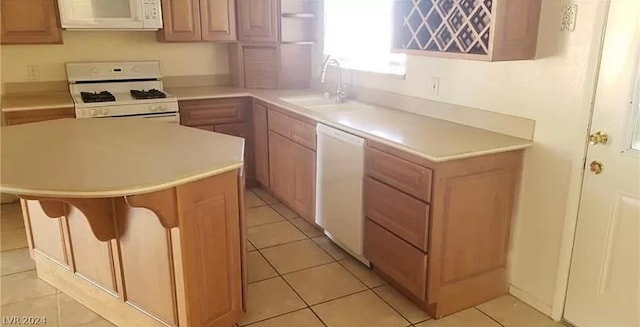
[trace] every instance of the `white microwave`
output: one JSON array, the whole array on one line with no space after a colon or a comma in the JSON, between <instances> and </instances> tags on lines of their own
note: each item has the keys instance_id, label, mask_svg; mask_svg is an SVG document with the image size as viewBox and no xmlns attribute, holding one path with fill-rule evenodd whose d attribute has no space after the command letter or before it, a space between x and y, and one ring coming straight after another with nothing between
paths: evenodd
<instances>
[{"instance_id":1,"label":"white microwave","mask_svg":"<svg viewBox=\"0 0 640 327\"><path fill-rule=\"evenodd\" d=\"M61 22L62 27L66 29L77 30L157 30L162 28L162 16L160 0L58 0L59 6Z\"/></svg>"}]
</instances>

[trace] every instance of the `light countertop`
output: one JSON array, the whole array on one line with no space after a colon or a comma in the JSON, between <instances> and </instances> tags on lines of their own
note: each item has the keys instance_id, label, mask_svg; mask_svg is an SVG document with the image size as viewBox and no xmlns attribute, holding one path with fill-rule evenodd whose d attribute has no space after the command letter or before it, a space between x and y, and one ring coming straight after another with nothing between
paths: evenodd
<instances>
[{"instance_id":1,"label":"light countertop","mask_svg":"<svg viewBox=\"0 0 640 327\"><path fill-rule=\"evenodd\" d=\"M280 100L284 97L318 95L318 91L304 90L266 90L206 86L200 87L166 88L167 92L181 100L209 99L235 97L252 97L328 125L365 138L374 140L400 149L434 162L440 162L527 148L532 145L532 141L465 125L374 105L343 106L327 107L322 110L312 110ZM26 110L29 106L44 108L65 104L64 96L60 95L56 99L49 93L42 95L41 99L27 99L19 100L13 96L3 98L3 111L14 110ZM69 96L68 103L73 103Z\"/></svg>"},{"instance_id":2,"label":"light countertop","mask_svg":"<svg viewBox=\"0 0 640 327\"><path fill-rule=\"evenodd\" d=\"M6 94L2 96L2 112L29 110L67 108L74 107L74 103L68 91L62 92L49 92L27 93Z\"/></svg>"},{"instance_id":3,"label":"light countertop","mask_svg":"<svg viewBox=\"0 0 640 327\"><path fill-rule=\"evenodd\" d=\"M527 148L532 145L532 141L469 126L374 105L360 104L356 106L340 104L323 108L319 110L312 110L283 101L281 98L288 97L320 95L318 91L300 90L266 90L212 87L198 87L196 88L172 88L166 90L180 100L251 96L260 100L347 132L395 147L434 162L441 162L477 156L504 152Z\"/></svg>"},{"instance_id":4,"label":"light countertop","mask_svg":"<svg viewBox=\"0 0 640 327\"><path fill-rule=\"evenodd\" d=\"M141 118L132 119L62 119L2 128L1 135L2 148L0 185L3 192L34 196L56 197L91 198L116 197L154 192L240 168L243 164L244 139L236 137Z\"/></svg>"}]
</instances>

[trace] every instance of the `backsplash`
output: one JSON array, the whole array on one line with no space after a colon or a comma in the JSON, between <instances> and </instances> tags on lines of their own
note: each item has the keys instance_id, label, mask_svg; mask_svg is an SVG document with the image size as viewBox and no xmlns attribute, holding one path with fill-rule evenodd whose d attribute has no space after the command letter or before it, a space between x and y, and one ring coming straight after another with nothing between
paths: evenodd
<instances>
[{"instance_id":1,"label":"backsplash","mask_svg":"<svg viewBox=\"0 0 640 327\"><path fill-rule=\"evenodd\" d=\"M64 45L5 45L1 47L2 77L2 83L66 81L65 63L71 61L151 60L160 60L164 76L209 75L228 75L227 50L226 44L199 43L167 43L157 42L155 32L101 32L63 31ZM35 66L36 72L30 75L28 71L28 66Z\"/></svg>"}]
</instances>

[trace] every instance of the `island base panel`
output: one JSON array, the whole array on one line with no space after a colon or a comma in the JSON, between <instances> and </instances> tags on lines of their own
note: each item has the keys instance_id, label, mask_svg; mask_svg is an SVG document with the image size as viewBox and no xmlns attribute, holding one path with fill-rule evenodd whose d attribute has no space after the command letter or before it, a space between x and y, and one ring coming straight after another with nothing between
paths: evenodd
<instances>
[{"instance_id":1,"label":"island base panel","mask_svg":"<svg viewBox=\"0 0 640 327\"><path fill-rule=\"evenodd\" d=\"M168 229L163 227L157 214L149 208L159 207L151 202L153 196L138 199L132 207L125 198L111 198L113 208L111 216L99 213L100 217L109 219L116 232L115 238L104 242L99 240L90 228L87 216L93 215L91 211L83 212L70 205L74 200L48 198L22 200L30 249L39 277L117 325L122 326L150 326L229 327L239 320L242 310L245 267L243 221L243 196L242 177L238 169L218 175L175 187L175 221L179 222L178 227ZM50 205L53 200L65 203L60 217L53 218L42 209L41 204ZM56 234L43 240L38 236L43 234L42 226L55 226ZM157 281L157 290L148 293L143 290L150 285L148 279ZM104 250L97 256L89 257L90 252L99 248ZM151 244L150 249L145 249L145 244Z\"/></svg>"}]
</instances>

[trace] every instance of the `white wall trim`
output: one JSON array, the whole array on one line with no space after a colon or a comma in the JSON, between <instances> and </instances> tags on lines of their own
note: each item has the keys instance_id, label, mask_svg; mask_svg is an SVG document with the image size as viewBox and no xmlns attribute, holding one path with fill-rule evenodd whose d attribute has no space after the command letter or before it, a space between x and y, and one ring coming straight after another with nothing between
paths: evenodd
<instances>
[{"instance_id":1,"label":"white wall trim","mask_svg":"<svg viewBox=\"0 0 640 327\"><path fill-rule=\"evenodd\" d=\"M509 293L515 297L529 305L547 316L551 316L552 307L548 305L542 301L537 299L530 295L526 292L511 284L509 288Z\"/></svg>"},{"instance_id":2,"label":"white wall trim","mask_svg":"<svg viewBox=\"0 0 640 327\"><path fill-rule=\"evenodd\" d=\"M579 190L575 201L569 200L568 202L560 248L560 254L558 260L558 267L553 302L549 315L554 320L561 321L563 318L568 289L570 269L579 213L580 202L582 197L583 180L585 171L583 166L580 176ZM606 0L601 3L603 9L599 11L602 15L596 19L602 22L601 26L600 36L594 39L594 44L598 45L591 60L594 68L587 75L587 77L593 76L593 79L589 78L588 80L593 80L593 85L585 91L591 93L587 95L590 101L589 106L590 114L586 133L588 134L590 130L593 116L594 106L601 61L608 15L610 0ZM583 157L583 163L586 158L589 144L585 141ZM529 304L535 307L532 303L525 301ZM520 290L515 290L522 292L526 297L526 294Z\"/></svg>"}]
</instances>

